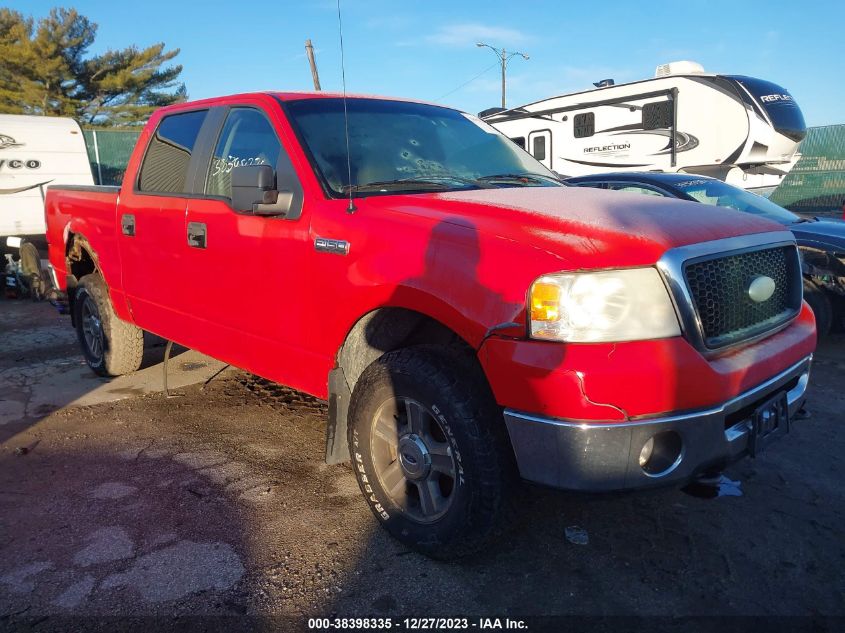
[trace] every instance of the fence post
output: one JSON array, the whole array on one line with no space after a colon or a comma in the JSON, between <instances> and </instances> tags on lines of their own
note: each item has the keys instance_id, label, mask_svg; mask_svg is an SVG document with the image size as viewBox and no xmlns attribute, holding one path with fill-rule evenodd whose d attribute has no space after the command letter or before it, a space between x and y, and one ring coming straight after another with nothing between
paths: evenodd
<instances>
[{"instance_id":1,"label":"fence post","mask_svg":"<svg viewBox=\"0 0 845 633\"><path fill-rule=\"evenodd\" d=\"M97 133L97 129L92 130L92 134L94 143L95 159L97 164L98 180L98 184L102 186L103 182L101 167L101 164L98 146Z\"/></svg>"}]
</instances>

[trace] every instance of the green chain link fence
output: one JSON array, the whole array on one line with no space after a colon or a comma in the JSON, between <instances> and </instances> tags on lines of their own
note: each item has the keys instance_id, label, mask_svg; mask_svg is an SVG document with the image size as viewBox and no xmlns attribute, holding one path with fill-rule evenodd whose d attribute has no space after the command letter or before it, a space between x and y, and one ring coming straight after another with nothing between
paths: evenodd
<instances>
[{"instance_id":1,"label":"green chain link fence","mask_svg":"<svg viewBox=\"0 0 845 633\"><path fill-rule=\"evenodd\" d=\"M808 128L807 135L800 145L799 151L802 155L794 167L770 196L772 201L795 212L810 215L841 217L845 195L845 124Z\"/></svg>"},{"instance_id":2,"label":"green chain link fence","mask_svg":"<svg viewBox=\"0 0 845 633\"><path fill-rule=\"evenodd\" d=\"M97 183L103 185L120 185L132 151L140 134L140 130L87 129L83 131L85 137L89 160L94 178Z\"/></svg>"}]
</instances>

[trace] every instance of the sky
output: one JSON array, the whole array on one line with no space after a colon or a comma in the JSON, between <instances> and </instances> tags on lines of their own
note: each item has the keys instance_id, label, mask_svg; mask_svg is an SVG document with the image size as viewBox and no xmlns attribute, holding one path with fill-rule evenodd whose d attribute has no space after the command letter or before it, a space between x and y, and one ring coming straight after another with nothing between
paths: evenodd
<instances>
[{"instance_id":1,"label":"sky","mask_svg":"<svg viewBox=\"0 0 845 633\"><path fill-rule=\"evenodd\" d=\"M528 61L515 56L508 64L508 106L516 106L560 94L591 88L594 81L612 77L618 83L652 77L658 64L678 60L696 60L709 72L750 75L770 80L785 87L799 103L809 126L845 123L845 1L770 1L764 2L701 0L640 2L608 0L601 2L535 1L341 0L347 92L399 96L446 104L473 113L500 104L500 70L493 51L475 46L478 41L529 55ZM322 89L341 91L341 60L336 0L285 1L149 0L134 2L81 0L72 5L40 0L8 2L4 5L38 18L55 6L73 6L100 26L92 52L164 42L168 48L180 48L177 61L184 66L182 78L192 99L259 90L313 90L304 44L308 37L314 42Z\"/></svg>"}]
</instances>

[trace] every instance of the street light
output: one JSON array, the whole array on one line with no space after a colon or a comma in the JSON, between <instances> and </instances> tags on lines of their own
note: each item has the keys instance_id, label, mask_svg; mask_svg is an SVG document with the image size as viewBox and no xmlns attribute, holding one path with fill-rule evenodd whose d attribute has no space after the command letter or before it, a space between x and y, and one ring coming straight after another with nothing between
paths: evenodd
<instances>
[{"instance_id":1,"label":"street light","mask_svg":"<svg viewBox=\"0 0 845 633\"><path fill-rule=\"evenodd\" d=\"M494 52L499 60L501 68L501 80L502 108L506 108L506 72L507 62L513 57L517 55L528 61L529 55L519 52L512 52L508 54L504 48L500 50L488 44L482 42L478 42L476 47L484 47L488 48Z\"/></svg>"}]
</instances>

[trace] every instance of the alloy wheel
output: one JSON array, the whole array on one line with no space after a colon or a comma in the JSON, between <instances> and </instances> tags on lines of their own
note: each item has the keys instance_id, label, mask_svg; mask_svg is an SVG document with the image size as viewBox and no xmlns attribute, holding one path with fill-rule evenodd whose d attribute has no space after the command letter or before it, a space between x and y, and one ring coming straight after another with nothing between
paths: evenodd
<instances>
[{"instance_id":1,"label":"alloy wheel","mask_svg":"<svg viewBox=\"0 0 845 633\"><path fill-rule=\"evenodd\" d=\"M373 462L381 487L408 518L420 523L431 523L441 518L451 508L456 492L456 462L449 442L440 423L429 408L417 401L406 397L394 397L384 402L377 410L372 422L370 446Z\"/></svg>"},{"instance_id":2,"label":"alloy wheel","mask_svg":"<svg viewBox=\"0 0 845 633\"><path fill-rule=\"evenodd\" d=\"M103 358L104 350L104 335L101 321L99 311L93 299L89 295L85 297L82 308L81 320L82 330L86 346L89 353L95 361L99 361Z\"/></svg>"}]
</instances>

